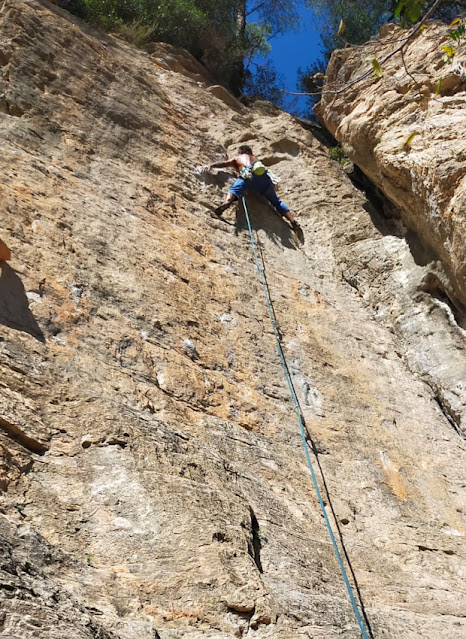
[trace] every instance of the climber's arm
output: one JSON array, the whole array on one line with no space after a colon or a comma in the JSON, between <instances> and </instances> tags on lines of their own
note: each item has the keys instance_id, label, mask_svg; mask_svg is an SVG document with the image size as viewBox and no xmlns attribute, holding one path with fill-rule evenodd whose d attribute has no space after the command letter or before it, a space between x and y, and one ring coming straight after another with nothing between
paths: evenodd
<instances>
[{"instance_id":1,"label":"climber's arm","mask_svg":"<svg viewBox=\"0 0 466 639\"><path fill-rule=\"evenodd\" d=\"M220 162L214 163L209 166L210 169L229 168L237 168L237 165L236 158L235 158L224 161L225 162Z\"/></svg>"}]
</instances>

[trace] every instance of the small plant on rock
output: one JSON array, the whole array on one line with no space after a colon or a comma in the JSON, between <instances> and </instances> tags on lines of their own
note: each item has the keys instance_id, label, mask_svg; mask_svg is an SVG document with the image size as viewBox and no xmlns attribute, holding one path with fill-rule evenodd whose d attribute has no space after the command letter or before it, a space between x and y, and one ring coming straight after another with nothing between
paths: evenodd
<instances>
[{"instance_id":1,"label":"small plant on rock","mask_svg":"<svg viewBox=\"0 0 466 639\"><path fill-rule=\"evenodd\" d=\"M337 162L343 166L347 164L350 161L341 145L336 145L336 146L329 148L329 154L331 159Z\"/></svg>"},{"instance_id":2,"label":"small plant on rock","mask_svg":"<svg viewBox=\"0 0 466 639\"><path fill-rule=\"evenodd\" d=\"M452 31L449 32L449 37L453 40L456 45L450 44L441 46L441 49L445 52L444 61L448 63L452 62L456 54L456 50L461 44L464 39L466 39L466 20L460 18L456 18L450 25L450 27L455 26L456 28Z\"/></svg>"},{"instance_id":3,"label":"small plant on rock","mask_svg":"<svg viewBox=\"0 0 466 639\"><path fill-rule=\"evenodd\" d=\"M116 33L128 42L138 47L140 47L149 42L155 29L155 26L151 24L147 25L138 21L134 21L128 24L123 24L116 29Z\"/></svg>"}]
</instances>

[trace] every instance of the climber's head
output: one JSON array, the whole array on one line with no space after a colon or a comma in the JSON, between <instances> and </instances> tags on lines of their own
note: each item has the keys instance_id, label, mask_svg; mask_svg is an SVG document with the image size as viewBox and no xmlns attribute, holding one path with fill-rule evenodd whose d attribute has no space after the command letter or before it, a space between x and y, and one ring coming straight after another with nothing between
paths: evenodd
<instances>
[{"instance_id":1,"label":"climber's head","mask_svg":"<svg viewBox=\"0 0 466 639\"><path fill-rule=\"evenodd\" d=\"M253 152L250 146L246 145L243 145L239 147L237 152L239 156L240 155L245 154L253 156Z\"/></svg>"}]
</instances>

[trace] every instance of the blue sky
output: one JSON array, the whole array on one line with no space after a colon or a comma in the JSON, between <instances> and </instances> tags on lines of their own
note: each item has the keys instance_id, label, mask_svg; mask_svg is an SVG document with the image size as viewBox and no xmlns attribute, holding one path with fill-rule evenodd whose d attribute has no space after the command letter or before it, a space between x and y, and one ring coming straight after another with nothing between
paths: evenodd
<instances>
[{"instance_id":1,"label":"blue sky","mask_svg":"<svg viewBox=\"0 0 466 639\"><path fill-rule=\"evenodd\" d=\"M297 32L289 32L284 35L275 37L270 42L272 49L267 59L272 61L277 70L281 75L287 90L292 91L297 91L297 71L299 67L304 68L310 65L321 57L320 30L314 13L308 8L304 6L304 0L299 8L300 28ZM290 96L286 101L286 109L303 108L306 104L306 98L294 98ZM256 59L258 63L264 59Z\"/></svg>"}]
</instances>

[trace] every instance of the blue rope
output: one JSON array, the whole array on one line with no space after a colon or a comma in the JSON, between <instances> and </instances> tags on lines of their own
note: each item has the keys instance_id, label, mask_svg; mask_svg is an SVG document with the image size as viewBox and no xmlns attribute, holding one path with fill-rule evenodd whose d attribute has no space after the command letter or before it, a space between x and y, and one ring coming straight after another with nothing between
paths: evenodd
<instances>
[{"instance_id":1,"label":"blue rope","mask_svg":"<svg viewBox=\"0 0 466 639\"><path fill-rule=\"evenodd\" d=\"M303 418L297 397L290 376L283 351L274 316L272 304L264 274L260 265L253 236L251 224L244 197L243 196L242 201L248 226L252 248L256 264L265 295L269 314L271 321L279 355L284 372L293 402L294 408L298 418L301 435L306 457L311 474L313 483L329 534L338 562L343 579L362 635L364 639L369 639L365 625L355 599L354 594L345 569L341 555L339 551L331 525L327 515L310 456L305 434L305 430L303 422Z\"/></svg>"}]
</instances>

